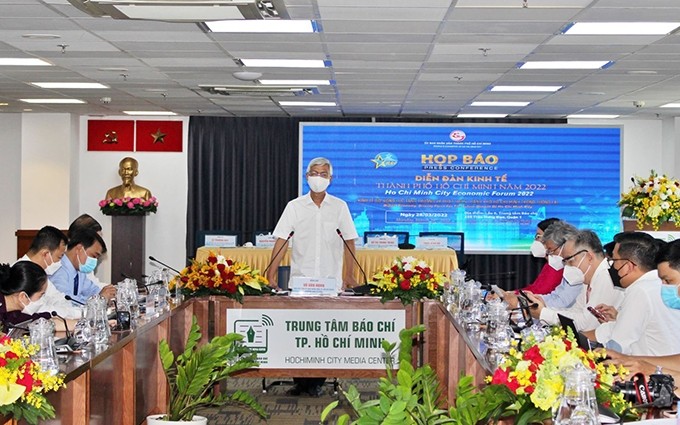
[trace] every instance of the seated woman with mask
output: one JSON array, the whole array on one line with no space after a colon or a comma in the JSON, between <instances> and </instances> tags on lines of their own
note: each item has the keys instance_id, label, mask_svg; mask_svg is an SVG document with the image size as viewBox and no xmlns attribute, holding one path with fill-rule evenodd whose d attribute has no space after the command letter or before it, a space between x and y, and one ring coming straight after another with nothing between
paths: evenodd
<instances>
[{"instance_id":1,"label":"seated woman with mask","mask_svg":"<svg viewBox=\"0 0 680 425\"><path fill-rule=\"evenodd\" d=\"M7 264L0 264L0 324L5 334L13 325L29 320L34 320L39 318L52 319L52 315L48 312L36 313L40 306L40 300L47 289L47 276L42 267L30 261L19 261L11 267ZM55 320L55 329L64 331L64 323L60 320Z\"/></svg>"}]
</instances>

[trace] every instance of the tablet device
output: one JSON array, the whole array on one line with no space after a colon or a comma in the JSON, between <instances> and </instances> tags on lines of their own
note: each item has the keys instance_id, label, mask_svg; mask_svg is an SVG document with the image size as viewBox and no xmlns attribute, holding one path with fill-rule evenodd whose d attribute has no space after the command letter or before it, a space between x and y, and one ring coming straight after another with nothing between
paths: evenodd
<instances>
[{"instance_id":1,"label":"tablet device","mask_svg":"<svg viewBox=\"0 0 680 425\"><path fill-rule=\"evenodd\" d=\"M562 327L565 331L571 329L577 341L579 347L585 350L591 350L591 345L587 337L576 329L573 319L560 314L558 314L559 321Z\"/></svg>"}]
</instances>

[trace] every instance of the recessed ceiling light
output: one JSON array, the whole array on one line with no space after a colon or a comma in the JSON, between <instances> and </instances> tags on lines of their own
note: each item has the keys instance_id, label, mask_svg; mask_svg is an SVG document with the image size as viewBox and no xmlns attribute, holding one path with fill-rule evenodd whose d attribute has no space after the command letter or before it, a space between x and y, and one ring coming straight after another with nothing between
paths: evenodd
<instances>
[{"instance_id":1,"label":"recessed ceiling light","mask_svg":"<svg viewBox=\"0 0 680 425\"><path fill-rule=\"evenodd\" d=\"M256 80L261 77L262 77L263 74L258 72L244 71L237 71L232 73L233 76L237 79L244 81L252 81Z\"/></svg>"},{"instance_id":2,"label":"recessed ceiling light","mask_svg":"<svg viewBox=\"0 0 680 425\"><path fill-rule=\"evenodd\" d=\"M563 32L566 35L662 35L669 34L680 26L679 22L578 22L566 28Z\"/></svg>"},{"instance_id":3,"label":"recessed ceiling light","mask_svg":"<svg viewBox=\"0 0 680 425\"><path fill-rule=\"evenodd\" d=\"M526 106L530 104L530 102L516 101L476 101L472 102L470 106L481 106L486 107L501 106L499 107L506 106L510 106L519 107Z\"/></svg>"},{"instance_id":4,"label":"recessed ceiling light","mask_svg":"<svg viewBox=\"0 0 680 425\"><path fill-rule=\"evenodd\" d=\"M239 59L244 66L253 67L270 67L293 68L323 68L331 65L323 60L299 60L277 59Z\"/></svg>"},{"instance_id":5,"label":"recessed ceiling light","mask_svg":"<svg viewBox=\"0 0 680 425\"><path fill-rule=\"evenodd\" d=\"M97 69L99 70L97 71L101 71L120 72L126 72L130 69L123 67L102 67Z\"/></svg>"},{"instance_id":6,"label":"recessed ceiling light","mask_svg":"<svg viewBox=\"0 0 680 425\"><path fill-rule=\"evenodd\" d=\"M23 38L32 39L46 40L49 39L58 39L62 37L60 35L52 34L33 33L29 33L27 34L23 34L22 36Z\"/></svg>"},{"instance_id":7,"label":"recessed ceiling light","mask_svg":"<svg viewBox=\"0 0 680 425\"><path fill-rule=\"evenodd\" d=\"M0 102L0 106L7 106L10 104L5 102Z\"/></svg>"},{"instance_id":8,"label":"recessed ceiling light","mask_svg":"<svg viewBox=\"0 0 680 425\"><path fill-rule=\"evenodd\" d=\"M265 80L259 79L259 83L263 85L289 85L293 86L298 85L313 85L317 86L326 85L330 85L332 81L328 80L292 80L294 79L286 80L276 80L270 79L272 80L264 79Z\"/></svg>"},{"instance_id":9,"label":"recessed ceiling light","mask_svg":"<svg viewBox=\"0 0 680 425\"><path fill-rule=\"evenodd\" d=\"M484 114L468 113L464 113L462 114L457 114L456 117L461 118L504 118L508 116L508 114Z\"/></svg>"},{"instance_id":10,"label":"recessed ceiling light","mask_svg":"<svg viewBox=\"0 0 680 425\"><path fill-rule=\"evenodd\" d=\"M143 90L147 92L160 93L165 93L169 90L161 88L160 88L149 88Z\"/></svg>"},{"instance_id":11,"label":"recessed ceiling light","mask_svg":"<svg viewBox=\"0 0 680 425\"><path fill-rule=\"evenodd\" d=\"M595 114L575 114L573 115L567 115L567 117L565 118L572 119L614 119L619 117L620 115Z\"/></svg>"},{"instance_id":12,"label":"recessed ceiling light","mask_svg":"<svg viewBox=\"0 0 680 425\"><path fill-rule=\"evenodd\" d=\"M576 94L580 95L597 96L601 96L607 94L604 92L590 91L592 92L579 92Z\"/></svg>"},{"instance_id":13,"label":"recessed ceiling light","mask_svg":"<svg viewBox=\"0 0 680 425\"><path fill-rule=\"evenodd\" d=\"M520 69L595 69L604 68L609 66L614 62L608 61L528 61L519 66Z\"/></svg>"},{"instance_id":14,"label":"recessed ceiling light","mask_svg":"<svg viewBox=\"0 0 680 425\"><path fill-rule=\"evenodd\" d=\"M631 71L626 71L627 74L640 75L654 75L658 73L657 71L649 70L629 70Z\"/></svg>"},{"instance_id":15,"label":"recessed ceiling light","mask_svg":"<svg viewBox=\"0 0 680 425\"><path fill-rule=\"evenodd\" d=\"M131 115L152 116L173 116L177 115L176 113L169 111L123 111L124 114Z\"/></svg>"},{"instance_id":16,"label":"recessed ceiling light","mask_svg":"<svg viewBox=\"0 0 680 425\"><path fill-rule=\"evenodd\" d=\"M0 66L51 66L53 65L41 59L33 58L0 58Z\"/></svg>"},{"instance_id":17,"label":"recessed ceiling light","mask_svg":"<svg viewBox=\"0 0 680 425\"><path fill-rule=\"evenodd\" d=\"M67 98L59 99L41 99L37 98L35 99L18 99L21 101L26 103L37 104L82 104L87 103L81 100L77 99L65 99Z\"/></svg>"},{"instance_id":18,"label":"recessed ceiling light","mask_svg":"<svg viewBox=\"0 0 680 425\"><path fill-rule=\"evenodd\" d=\"M56 82L31 82L30 84L34 85L41 88L54 89L107 89L111 87L98 83L78 83Z\"/></svg>"},{"instance_id":19,"label":"recessed ceiling light","mask_svg":"<svg viewBox=\"0 0 680 425\"><path fill-rule=\"evenodd\" d=\"M304 101L282 101L278 102L281 106L301 106L306 107L319 106L323 106L334 107L338 105L334 102L311 101L306 102Z\"/></svg>"},{"instance_id":20,"label":"recessed ceiling light","mask_svg":"<svg viewBox=\"0 0 680 425\"><path fill-rule=\"evenodd\" d=\"M662 108L680 108L680 103L674 102L676 103L670 103L659 106Z\"/></svg>"},{"instance_id":21,"label":"recessed ceiling light","mask_svg":"<svg viewBox=\"0 0 680 425\"><path fill-rule=\"evenodd\" d=\"M318 32L318 27L314 21L306 20L225 20L221 21L212 21L204 23L211 32L220 33L309 33Z\"/></svg>"},{"instance_id":22,"label":"recessed ceiling light","mask_svg":"<svg viewBox=\"0 0 680 425\"><path fill-rule=\"evenodd\" d=\"M497 85L499 86L494 86L489 90L492 91L519 92L555 92L561 89L564 86L517 86Z\"/></svg>"}]
</instances>

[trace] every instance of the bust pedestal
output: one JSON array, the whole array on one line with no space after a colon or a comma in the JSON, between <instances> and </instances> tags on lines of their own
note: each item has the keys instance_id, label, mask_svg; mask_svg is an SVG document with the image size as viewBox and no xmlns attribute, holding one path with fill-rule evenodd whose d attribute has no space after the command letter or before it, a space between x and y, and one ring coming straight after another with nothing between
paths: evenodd
<instances>
[{"instance_id":1,"label":"bust pedestal","mask_svg":"<svg viewBox=\"0 0 680 425\"><path fill-rule=\"evenodd\" d=\"M145 221L146 215L112 215L111 263L111 282L117 282L123 279L123 274L139 281L144 273L145 249Z\"/></svg>"}]
</instances>

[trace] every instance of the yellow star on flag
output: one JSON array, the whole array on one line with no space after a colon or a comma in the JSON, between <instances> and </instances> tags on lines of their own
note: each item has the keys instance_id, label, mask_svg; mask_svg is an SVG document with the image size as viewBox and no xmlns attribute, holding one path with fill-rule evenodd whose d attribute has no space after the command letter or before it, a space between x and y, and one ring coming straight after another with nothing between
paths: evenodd
<instances>
[{"instance_id":1,"label":"yellow star on flag","mask_svg":"<svg viewBox=\"0 0 680 425\"><path fill-rule=\"evenodd\" d=\"M159 143L164 143L164 138L165 138L167 134L161 132L159 127L156 132L151 134L154 140L153 142L154 144Z\"/></svg>"}]
</instances>

